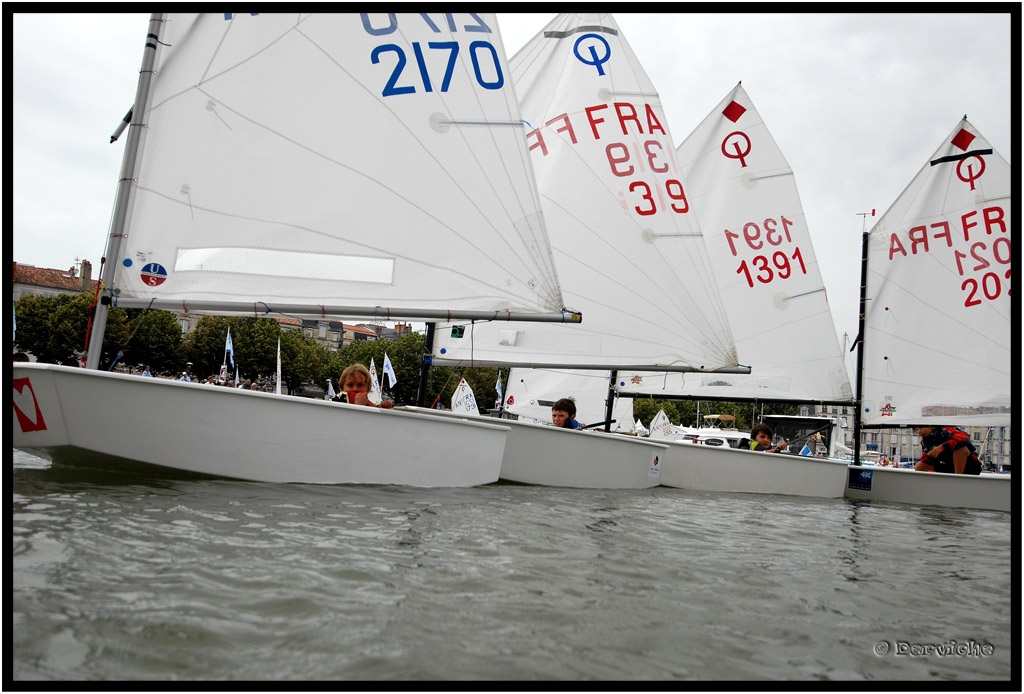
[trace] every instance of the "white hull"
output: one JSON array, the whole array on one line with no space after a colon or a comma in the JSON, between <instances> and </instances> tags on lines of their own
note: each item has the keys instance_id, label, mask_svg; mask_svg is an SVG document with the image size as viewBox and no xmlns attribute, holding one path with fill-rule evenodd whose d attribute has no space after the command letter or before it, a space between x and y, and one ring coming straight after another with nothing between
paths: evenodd
<instances>
[{"instance_id":1,"label":"white hull","mask_svg":"<svg viewBox=\"0 0 1024 694\"><path fill-rule=\"evenodd\" d=\"M147 464L181 471L255 481L333 484L391 484L424 487L469 487L497 481L509 427L475 420L439 418L304 398L46 364L14 364L14 446L60 463L124 468Z\"/></svg>"},{"instance_id":2,"label":"white hull","mask_svg":"<svg viewBox=\"0 0 1024 694\"><path fill-rule=\"evenodd\" d=\"M848 465L840 461L785 454L775 454L681 442L671 441L661 473L662 485L700 491L757 493L832 498L844 496Z\"/></svg>"},{"instance_id":3,"label":"white hull","mask_svg":"<svg viewBox=\"0 0 1024 694\"><path fill-rule=\"evenodd\" d=\"M630 436L584 431L574 431L512 420L492 420L509 427L500 473L501 480L527 484L563 487L613 489L638 489L655 487L661 485L661 470L668 445ZM427 410L441 416L453 417L450 412ZM420 408L403 408L424 413Z\"/></svg>"},{"instance_id":4,"label":"white hull","mask_svg":"<svg viewBox=\"0 0 1024 694\"><path fill-rule=\"evenodd\" d=\"M1010 475L986 473L979 475L955 475L886 467L856 466L850 465L845 493L847 498L898 502L922 505L932 505L996 510L1009 512L1011 508L1012 492Z\"/></svg>"}]
</instances>

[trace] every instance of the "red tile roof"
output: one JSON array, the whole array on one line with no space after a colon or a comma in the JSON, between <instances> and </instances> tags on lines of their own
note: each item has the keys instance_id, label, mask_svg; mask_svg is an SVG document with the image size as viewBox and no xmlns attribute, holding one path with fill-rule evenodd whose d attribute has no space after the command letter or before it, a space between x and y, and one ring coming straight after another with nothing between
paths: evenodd
<instances>
[{"instance_id":1,"label":"red tile roof","mask_svg":"<svg viewBox=\"0 0 1024 694\"><path fill-rule=\"evenodd\" d=\"M80 292L82 288L82 278L71 275L69 270L59 270L14 264L14 283L62 290L72 292ZM100 281L91 279L90 287L95 290Z\"/></svg>"}]
</instances>

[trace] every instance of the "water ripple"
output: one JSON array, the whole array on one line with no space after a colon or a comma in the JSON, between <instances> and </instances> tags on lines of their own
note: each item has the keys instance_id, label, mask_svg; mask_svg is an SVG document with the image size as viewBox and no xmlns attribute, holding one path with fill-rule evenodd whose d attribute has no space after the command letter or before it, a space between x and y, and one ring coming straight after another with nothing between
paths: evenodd
<instances>
[{"instance_id":1,"label":"water ripple","mask_svg":"<svg viewBox=\"0 0 1024 694\"><path fill-rule=\"evenodd\" d=\"M67 474L35 465L19 466L16 452L13 501L13 675L15 680L347 680L643 681L786 680L792 681L1007 680L1011 674L1012 546L1010 514L755 495L694 493L664 488L637 491L573 490L497 484L466 490L280 485L201 480L152 480ZM879 641L939 644L952 640L993 645L994 653L986 658L879 657L871 650Z\"/></svg>"}]
</instances>

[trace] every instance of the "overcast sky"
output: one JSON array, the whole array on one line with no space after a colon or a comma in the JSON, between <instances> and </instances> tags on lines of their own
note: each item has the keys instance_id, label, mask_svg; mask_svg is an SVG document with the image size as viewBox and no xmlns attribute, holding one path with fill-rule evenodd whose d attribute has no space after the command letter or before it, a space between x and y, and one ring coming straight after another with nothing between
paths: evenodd
<instances>
[{"instance_id":1,"label":"overcast sky","mask_svg":"<svg viewBox=\"0 0 1024 694\"><path fill-rule=\"evenodd\" d=\"M1011 64L1020 64L1020 49L1010 50L1010 14L646 14L619 12L614 17L658 90L674 141L680 144L740 80L793 169L839 335L857 333L862 212L886 210L964 115L1011 165L1018 153L1011 150ZM104 250L125 138L109 145L109 136L133 103L148 19L146 14L16 14L13 18L13 177L7 177L7 200L13 200L13 261L64 270L83 258L93 261L95 279ZM498 14L507 54L512 57L554 14Z\"/></svg>"}]
</instances>

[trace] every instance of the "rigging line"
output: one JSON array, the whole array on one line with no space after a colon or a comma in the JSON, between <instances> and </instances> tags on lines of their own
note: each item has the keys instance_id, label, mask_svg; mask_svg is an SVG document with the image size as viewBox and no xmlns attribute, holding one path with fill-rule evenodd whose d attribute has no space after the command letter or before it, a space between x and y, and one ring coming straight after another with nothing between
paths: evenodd
<instances>
[{"instance_id":1,"label":"rigging line","mask_svg":"<svg viewBox=\"0 0 1024 694\"><path fill-rule=\"evenodd\" d=\"M101 278L97 283L96 291L94 295L93 301L88 308L89 314L85 338L85 343L83 349L83 353L87 352L95 313L95 309L98 299L100 291L104 284ZM99 271L99 277L102 278L106 258L104 255L101 259Z\"/></svg>"},{"instance_id":2,"label":"rigging line","mask_svg":"<svg viewBox=\"0 0 1024 694\"><path fill-rule=\"evenodd\" d=\"M784 301L789 301L796 298L813 294L826 291L824 287L820 287L822 288L815 289L805 292L788 296L783 298Z\"/></svg>"},{"instance_id":3,"label":"rigging line","mask_svg":"<svg viewBox=\"0 0 1024 694\"><path fill-rule=\"evenodd\" d=\"M126 347L141 326L152 307L152 306L156 299L154 297L146 308L142 310L142 314L140 314L138 322L136 326L125 342L121 345L121 349Z\"/></svg>"}]
</instances>

